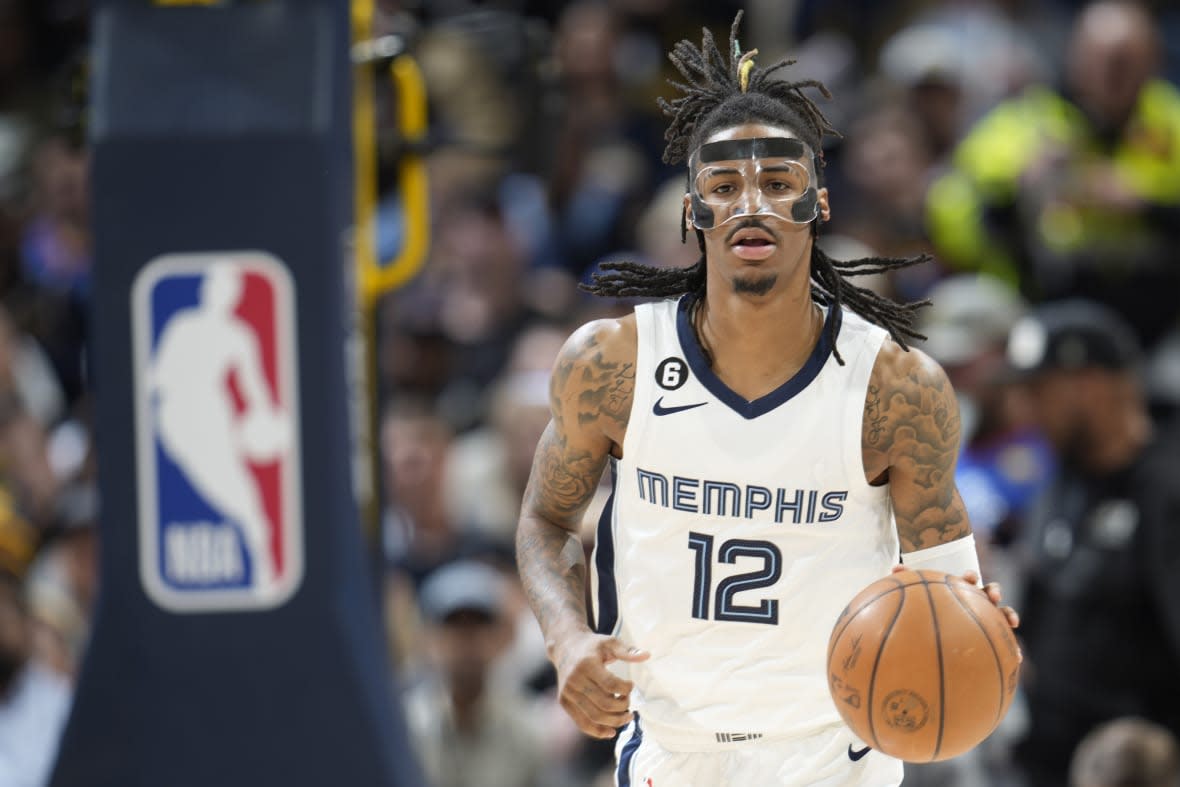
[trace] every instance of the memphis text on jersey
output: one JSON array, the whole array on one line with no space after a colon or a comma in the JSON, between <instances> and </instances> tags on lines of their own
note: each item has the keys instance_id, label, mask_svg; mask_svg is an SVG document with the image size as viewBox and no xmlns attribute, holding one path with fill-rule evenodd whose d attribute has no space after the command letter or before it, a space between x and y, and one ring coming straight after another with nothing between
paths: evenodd
<instances>
[{"instance_id":1,"label":"memphis text on jersey","mask_svg":"<svg viewBox=\"0 0 1180 787\"><path fill-rule=\"evenodd\" d=\"M846 490L817 490L774 488L758 485L674 475L670 476L636 467L640 499L653 505L685 512L753 520L771 518L776 525L788 522L796 524L828 523L837 521L842 515L848 494Z\"/></svg>"}]
</instances>

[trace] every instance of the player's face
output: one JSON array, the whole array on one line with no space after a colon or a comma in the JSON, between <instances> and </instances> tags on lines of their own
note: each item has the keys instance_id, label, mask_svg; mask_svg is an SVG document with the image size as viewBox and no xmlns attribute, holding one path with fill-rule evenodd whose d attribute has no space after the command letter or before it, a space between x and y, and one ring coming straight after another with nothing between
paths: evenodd
<instances>
[{"instance_id":1,"label":"player's face","mask_svg":"<svg viewBox=\"0 0 1180 787\"><path fill-rule=\"evenodd\" d=\"M705 143L690 155L689 165L692 187L689 197L693 225L698 229L711 230L749 218L771 218L794 224L808 224L819 215L814 156L809 146L794 137L773 136L714 140Z\"/></svg>"},{"instance_id":2,"label":"player's face","mask_svg":"<svg viewBox=\"0 0 1180 787\"><path fill-rule=\"evenodd\" d=\"M818 187L812 150L787 128L749 122L713 133L690 157L691 191L684 197L689 221L705 235L706 255L712 261L725 260L737 266L731 282L735 291L763 295L773 288L780 274L789 272L787 267L804 260L812 242L810 223L819 217L827 220L829 213L827 190Z\"/></svg>"}]
</instances>

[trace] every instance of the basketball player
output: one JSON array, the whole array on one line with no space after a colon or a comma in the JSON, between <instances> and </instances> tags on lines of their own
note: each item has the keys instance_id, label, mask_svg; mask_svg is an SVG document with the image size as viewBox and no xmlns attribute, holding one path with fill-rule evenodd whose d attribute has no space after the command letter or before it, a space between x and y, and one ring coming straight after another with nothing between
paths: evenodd
<instances>
[{"instance_id":1,"label":"basketball player","mask_svg":"<svg viewBox=\"0 0 1180 787\"><path fill-rule=\"evenodd\" d=\"M684 76L683 95L661 105L672 118L665 159L689 164L682 229L694 228L703 256L692 268L668 270L616 263L588 289L609 296L665 296L623 318L590 322L568 339L551 378L552 419L538 445L516 537L520 572L557 671L560 702L584 733L606 739L626 724L616 743L618 785L897 785L902 778L902 763L870 750L842 724L825 682L826 647L833 623L854 594L902 560L910 567L940 569L978 581L978 561L969 524L952 479L961 430L955 400L942 368L906 346L916 305L896 305L843 278L918 261L889 259L834 262L814 245L818 224L830 217L828 194L819 178L821 136L832 129L801 88L823 86L772 79L787 62L761 69L736 46L738 15L727 55L721 55L707 30L700 49L682 40L670 58ZM587 572L578 536L580 519L608 462L615 484L599 527L595 552L597 632L589 628L583 599Z\"/></svg>"}]
</instances>

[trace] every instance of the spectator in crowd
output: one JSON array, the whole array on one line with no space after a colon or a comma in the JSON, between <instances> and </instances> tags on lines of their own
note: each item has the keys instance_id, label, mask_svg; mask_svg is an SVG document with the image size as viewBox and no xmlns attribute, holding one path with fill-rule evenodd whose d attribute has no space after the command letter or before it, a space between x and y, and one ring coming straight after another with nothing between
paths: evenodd
<instances>
[{"instance_id":1,"label":"spectator in crowd","mask_svg":"<svg viewBox=\"0 0 1180 787\"><path fill-rule=\"evenodd\" d=\"M540 729L532 722L536 717L525 697L511 686L495 681L494 664L512 639L505 577L486 563L464 560L443 565L424 580L419 598L425 620L430 672L407 692L405 700L408 721L417 752L434 787L485 787L489 785L535 787L544 769L544 746Z\"/></svg>"},{"instance_id":2,"label":"spectator in crowd","mask_svg":"<svg viewBox=\"0 0 1180 787\"><path fill-rule=\"evenodd\" d=\"M34 657L34 629L28 606L23 579L35 552L38 536L34 527L20 516L10 494L0 490L0 783L8 787L40 787L47 783L56 754L59 737L67 717L71 699L69 687L64 679Z\"/></svg>"},{"instance_id":3,"label":"spectator in crowd","mask_svg":"<svg viewBox=\"0 0 1180 787\"><path fill-rule=\"evenodd\" d=\"M538 439L548 421L549 403L548 375L567 334L563 327L546 323L536 323L523 330L514 346L504 371L491 387L488 419L485 424L462 435L455 441L446 470L446 499L453 518L469 528L510 545L519 514L520 502Z\"/></svg>"},{"instance_id":4,"label":"spectator in crowd","mask_svg":"<svg viewBox=\"0 0 1180 787\"><path fill-rule=\"evenodd\" d=\"M930 180L935 158L929 135L913 114L896 107L886 106L865 114L853 123L843 142L839 160L840 173L847 185L843 218L833 220L833 230L856 239L877 253L889 256L902 256L930 251L923 224L925 190ZM931 277L939 272L932 266L920 266L922 270L896 272L893 276L911 280Z\"/></svg>"},{"instance_id":5,"label":"spectator in crowd","mask_svg":"<svg viewBox=\"0 0 1180 787\"><path fill-rule=\"evenodd\" d=\"M376 370L382 383L398 395L435 400L444 393L453 375L453 357L457 349L438 324L437 315L439 297L421 285L412 285L410 290L392 293L381 299L378 309L377 328L378 366Z\"/></svg>"},{"instance_id":6,"label":"spectator in crowd","mask_svg":"<svg viewBox=\"0 0 1180 787\"><path fill-rule=\"evenodd\" d=\"M19 328L6 308L0 305L0 395L13 396L20 406L43 429L48 429L55 425L65 413L65 396L52 364L38 342Z\"/></svg>"},{"instance_id":7,"label":"spectator in crowd","mask_svg":"<svg viewBox=\"0 0 1180 787\"><path fill-rule=\"evenodd\" d=\"M505 367L518 334L533 317L524 299L523 284L527 263L518 239L514 236L494 195L469 196L460 204L455 204L440 222L443 227L436 235L426 271L416 294L437 304L436 325L451 344L450 376L440 401L448 421L457 429L467 429L485 419L488 405L487 389Z\"/></svg>"},{"instance_id":8,"label":"spectator in crowd","mask_svg":"<svg viewBox=\"0 0 1180 787\"><path fill-rule=\"evenodd\" d=\"M386 571L384 579L385 612L390 649L399 668L409 670L423 659L419 638L421 621L415 602L424 579L441 566L461 557L479 557L494 560L512 553L509 544L498 545L495 533L484 532L458 518L465 510L450 498L449 469L455 438L454 430L428 400L407 396L390 401L383 414L381 430L382 477L385 504L382 519L382 545Z\"/></svg>"},{"instance_id":9,"label":"spectator in crowd","mask_svg":"<svg viewBox=\"0 0 1180 787\"><path fill-rule=\"evenodd\" d=\"M63 136L53 136L39 145L32 170L32 211L22 234L20 246L22 286L13 316L44 348L56 372L69 404L73 403L84 391L86 325L92 270L92 233L89 200L89 152L83 147L75 146Z\"/></svg>"},{"instance_id":10,"label":"spectator in crowd","mask_svg":"<svg viewBox=\"0 0 1180 787\"><path fill-rule=\"evenodd\" d=\"M637 227L637 247L640 257L648 264L668 268L681 268L692 264L700 254L695 245L686 243L669 231L669 225L682 209L685 186L683 175L677 174L664 181L654 193L649 203L641 213Z\"/></svg>"},{"instance_id":11,"label":"spectator in crowd","mask_svg":"<svg viewBox=\"0 0 1180 787\"><path fill-rule=\"evenodd\" d=\"M1088 734L1075 751L1070 768L1070 787L1180 787L1180 745L1174 735L1159 725L1135 718L1121 718L1101 725Z\"/></svg>"},{"instance_id":12,"label":"spectator in crowd","mask_svg":"<svg viewBox=\"0 0 1180 787\"><path fill-rule=\"evenodd\" d=\"M1141 355L1129 326L1112 311L1092 302L1073 300L1041 306L1013 327L1008 344L1008 360L1019 375L1036 419L1058 454L1059 466L1043 499L1034 506L1020 537L1025 585L1019 595L1025 658L1024 678L1031 720L1025 738L1016 746L1016 760L1034 787L1065 787L1071 752L1095 725L1121 716L1138 715L1180 733L1180 606L1180 487L1174 482L1180 444L1153 433L1137 371Z\"/></svg>"},{"instance_id":13,"label":"spectator in crowd","mask_svg":"<svg viewBox=\"0 0 1180 787\"><path fill-rule=\"evenodd\" d=\"M40 526L45 526L51 518L59 483L49 462L47 436L44 429L24 408L17 396L0 394L0 456L7 464L6 475L23 509Z\"/></svg>"},{"instance_id":14,"label":"spectator in crowd","mask_svg":"<svg viewBox=\"0 0 1180 787\"><path fill-rule=\"evenodd\" d=\"M417 588L425 576L451 558L459 549L461 538L458 528L450 519L444 495L444 470L453 437L452 429L433 409L429 400L406 397L389 402L382 416L380 435L384 508L381 523L382 552L387 568L384 578L384 608L389 649L396 668L409 669L421 659L421 649L418 645L419 619L415 606Z\"/></svg>"},{"instance_id":15,"label":"spectator in crowd","mask_svg":"<svg viewBox=\"0 0 1180 787\"><path fill-rule=\"evenodd\" d=\"M1060 57L1064 37L1063 10L1050 0L993 0L969 4L927 3L925 9L884 43L878 63L880 74L892 84L903 89L902 99L907 109L912 111L929 135L937 158L944 161L964 134L965 126L1001 101L1011 97L1031 85L1052 79L1053 65Z\"/></svg>"},{"instance_id":16,"label":"spectator in crowd","mask_svg":"<svg viewBox=\"0 0 1180 787\"><path fill-rule=\"evenodd\" d=\"M1180 91L1156 76L1162 60L1157 24L1143 7L1130 2L1100 0L1087 6L1079 15L1070 40L1062 91L1036 85L992 110L968 134L953 154L953 168L931 187L928 198L929 231L941 258L948 263L993 274L1018 284L1025 295L1037 301L1074 295L1105 302L1129 321L1148 350L1176 323L1175 293L1180 289L1180 267L1174 257L1180 222Z\"/></svg>"},{"instance_id":17,"label":"spectator in crowd","mask_svg":"<svg viewBox=\"0 0 1180 787\"><path fill-rule=\"evenodd\" d=\"M415 584L451 556L459 540L458 527L450 519L444 494L445 484L444 470L453 437L452 431L445 421L435 413L429 402L409 398L391 401L383 414L380 434L386 504L382 527L385 556L411 576Z\"/></svg>"},{"instance_id":18,"label":"spectator in crowd","mask_svg":"<svg viewBox=\"0 0 1180 787\"><path fill-rule=\"evenodd\" d=\"M45 661L69 678L76 676L90 634L92 615L98 590L98 489L93 480L79 479L66 486L57 497L57 509L39 556L30 569L27 581L30 610L37 626L39 652Z\"/></svg>"},{"instance_id":19,"label":"spectator in crowd","mask_svg":"<svg viewBox=\"0 0 1180 787\"><path fill-rule=\"evenodd\" d=\"M29 164L27 157L35 137L43 98L38 92L43 85L32 67L33 38L27 4L18 0L0 0L0 206L13 203L23 194L25 177Z\"/></svg>"},{"instance_id":20,"label":"spectator in crowd","mask_svg":"<svg viewBox=\"0 0 1180 787\"><path fill-rule=\"evenodd\" d=\"M576 278L607 252L633 245L634 222L649 190L655 140L659 134L643 124L640 117L628 109L616 68L619 60L620 21L611 4L580 0L569 4L562 13L555 32L554 51L558 81L557 106L547 178L557 257Z\"/></svg>"},{"instance_id":21,"label":"spectator in crowd","mask_svg":"<svg viewBox=\"0 0 1180 787\"><path fill-rule=\"evenodd\" d=\"M24 273L27 281L52 291L85 295L89 289L92 249L88 192L89 155L87 149L71 146L65 138L55 137L43 142L34 159L34 190L35 214L27 226L22 246Z\"/></svg>"}]
</instances>

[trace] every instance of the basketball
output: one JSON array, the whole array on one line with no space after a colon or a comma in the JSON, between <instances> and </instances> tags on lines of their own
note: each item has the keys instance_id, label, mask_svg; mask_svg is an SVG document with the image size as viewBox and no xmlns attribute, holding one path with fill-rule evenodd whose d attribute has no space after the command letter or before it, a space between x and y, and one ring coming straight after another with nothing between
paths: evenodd
<instances>
[{"instance_id":1,"label":"basketball","mask_svg":"<svg viewBox=\"0 0 1180 787\"><path fill-rule=\"evenodd\" d=\"M958 577L932 570L903 571L872 583L855 596L837 619L829 641L827 664L829 690L842 717L855 734L875 750L908 762L931 762L955 757L975 747L995 729L1008 709L1017 687L1019 672L1019 647L1006 619L982 590Z\"/></svg>"}]
</instances>

